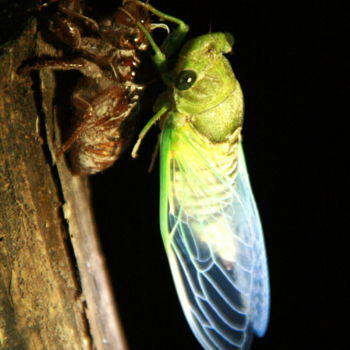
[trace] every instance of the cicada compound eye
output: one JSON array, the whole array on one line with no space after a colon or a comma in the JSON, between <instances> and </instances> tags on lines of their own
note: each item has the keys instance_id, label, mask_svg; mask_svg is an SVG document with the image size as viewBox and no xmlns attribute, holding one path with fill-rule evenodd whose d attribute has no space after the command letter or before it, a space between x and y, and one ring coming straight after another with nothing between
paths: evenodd
<instances>
[{"instance_id":1,"label":"cicada compound eye","mask_svg":"<svg viewBox=\"0 0 350 350\"><path fill-rule=\"evenodd\" d=\"M190 88L195 82L197 78L197 75L195 71L191 70L184 70L180 72L175 81L175 87L179 90L186 90Z\"/></svg>"}]
</instances>

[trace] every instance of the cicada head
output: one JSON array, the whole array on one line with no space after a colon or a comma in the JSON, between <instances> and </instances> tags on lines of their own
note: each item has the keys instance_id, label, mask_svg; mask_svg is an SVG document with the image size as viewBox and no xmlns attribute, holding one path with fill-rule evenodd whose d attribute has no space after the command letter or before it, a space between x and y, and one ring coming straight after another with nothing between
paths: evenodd
<instances>
[{"instance_id":1,"label":"cicada head","mask_svg":"<svg viewBox=\"0 0 350 350\"><path fill-rule=\"evenodd\" d=\"M233 38L231 34L227 33L211 33L193 39L187 42L181 50L174 74L172 78L173 84L173 95L176 106L176 110L185 115L189 115L192 123L197 130L208 138L215 142L219 142L225 140L237 127L241 125L243 112L243 98L239 84L236 79L229 62L223 55L231 51L233 43Z\"/></svg>"}]
</instances>

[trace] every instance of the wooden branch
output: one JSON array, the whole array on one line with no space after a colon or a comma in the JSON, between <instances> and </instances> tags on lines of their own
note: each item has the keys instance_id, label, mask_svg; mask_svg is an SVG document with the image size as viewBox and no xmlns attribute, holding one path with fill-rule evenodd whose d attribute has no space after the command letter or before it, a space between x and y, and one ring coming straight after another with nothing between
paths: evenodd
<instances>
[{"instance_id":1,"label":"wooden branch","mask_svg":"<svg viewBox=\"0 0 350 350\"><path fill-rule=\"evenodd\" d=\"M87 178L73 177L63 158L59 160L57 166L53 165L53 155L58 148L59 134L55 119L55 76L46 70L40 73L40 90L29 74L23 75L17 74L18 67L34 54L53 49L41 41L36 47L36 24L32 24L15 42L3 47L0 59L0 349L70 349L127 350L126 344L118 317L104 260L96 234L93 215L91 210Z\"/></svg>"}]
</instances>

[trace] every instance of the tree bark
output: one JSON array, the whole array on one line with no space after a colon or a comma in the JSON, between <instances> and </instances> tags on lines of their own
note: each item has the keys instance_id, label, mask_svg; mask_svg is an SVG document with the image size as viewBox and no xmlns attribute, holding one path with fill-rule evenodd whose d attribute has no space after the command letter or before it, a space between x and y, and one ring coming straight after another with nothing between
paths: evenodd
<instances>
[{"instance_id":1,"label":"tree bark","mask_svg":"<svg viewBox=\"0 0 350 350\"><path fill-rule=\"evenodd\" d=\"M0 61L0 348L13 350L56 349L114 349L123 350L127 348L116 309L103 256L99 246L90 205L88 182L87 178L72 176L64 158L56 160L54 155L60 144L59 130L56 124L54 99L56 88L55 76L48 71L32 74L18 74L18 68L29 58L42 53L57 54L53 49L38 38L35 20L17 40L3 46Z\"/></svg>"}]
</instances>

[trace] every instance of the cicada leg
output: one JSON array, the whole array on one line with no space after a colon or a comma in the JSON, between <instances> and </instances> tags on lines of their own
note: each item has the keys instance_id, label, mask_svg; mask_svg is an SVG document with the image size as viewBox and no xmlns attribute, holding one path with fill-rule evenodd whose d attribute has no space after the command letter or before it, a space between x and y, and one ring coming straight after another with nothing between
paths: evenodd
<instances>
[{"instance_id":1,"label":"cicada leg","mask_svg":"<svg viewBox=\"0 0 350 350\"><path fill-rule=\"evenodd\" d=\"M133 149L131 154L134 159L135 157L136 159L138 150L143 139L149 130L153 125L156 122L166 113L169 108L168 105L163 105L159 110L147 123L139 134L138 139Z\"/></svg>"},{"instance_id":2,"label":"cicada leg","mask_svg":"<svg viewBox=\"0 0 350 350\"><path fill-rule=\"evenodd\" d=\"M149 41L155 53L153 57L153 61L166 81L167 58L180 48L189 29L189 26L181 20L175 17L166 14L156 9L148 3L145 3L135 0L139 4L160 18L167 21L177 24L177 26L167 37L160 47L154 40L150 32L140 22L136 22L137 26L141 29L144 34ZM137 152L144 137L153 124L161 118L170 108L168 103L160 103L156 113L148 122L142 130L132 151L132 157L137 158Z\"/></svg>"},{"instance_id":3,"label":"cicada leg","mask_svg":"<svg viewBox=\"0 0 350 350\"><path fill-rule=\"evenodd\" d=\"M144 3L137 0L134 1L139 4L160 18L169 22L177 24L177 26L167 37L160 47L156 44L152 36L148 30L144 27L142 23L137 22L137 26L141 29L149 41L155 53L153 59L154 63L162 73L165 69L165 63L168 57L175 53L181 46L189 30L189 27L186 23L179 19L170 15L164 13L158 10L148 3Z\"/></svg>"}]
</instances>

